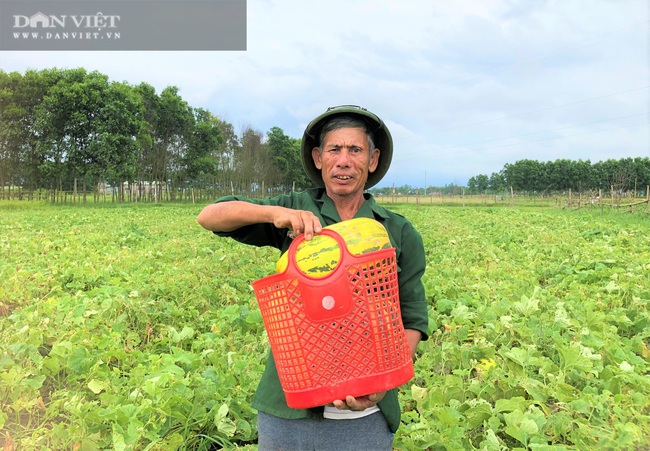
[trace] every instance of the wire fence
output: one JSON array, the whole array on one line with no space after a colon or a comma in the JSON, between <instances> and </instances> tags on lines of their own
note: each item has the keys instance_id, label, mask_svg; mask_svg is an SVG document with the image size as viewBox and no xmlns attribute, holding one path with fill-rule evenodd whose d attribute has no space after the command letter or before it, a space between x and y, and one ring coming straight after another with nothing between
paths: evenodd
<instances>
[{"instance_id":1,"label":"wire fence","mask_svg":"<svg viewBox=\"0 0 650 451\"><path fill-rule=\"evenodd\" d=\"M562 193L543 195L513 192L505 194L475 194L467 195L463 193L455 194L444 194L437 192L426 194L415 194L405 195L395 194L375 196L379 203L397 204L404 203L431 205L466 206L504 206L549 207L574 209L589 208L612 208L619 209L623 208L644 207L650 210L650 185L644 194L631 192L621 193L612 190L606 194L601 190L593 190L575 193L570 191Z\"/></svg>"},{"instance_id":2,"label":"wire fence","mask_svg":"<svg viewBox=\"0 0 650 451\"><path fill-rule=\"evenodd\" d=\"M539 195L527 193L519 193L510 189L510 193L494 194L466 194L462 192L446 194L436 191L411 194L375 194L376 201L383 204L405 204L475 207L484 206L541 207L570 209L595 208L603 209L607 208L627 211L640 210L650 213L650 186L646 186L645 194L638 192L624 192L593 190L575 193L571 191L549 195ZM225 195L240 195L248 197L265 197L291 192L287 187L246 186L244 187L231 184L226 188L198 188L168 189L164 187L145 189L102 189L71 191L51 189L27 190L17 187L0 189L0 201L45 202L55 204L106 204L110 203L171 202L207 204Z\"/></svg>"},{"instance_id":3,"label":"wire fence","mask_svg":"<svg viewBox=\"0 0 650 451\"><path fill-rule=\"evenodd\" d=\"M263 183L259 185L229 182L219 187L199 188L195 187L177 188L171 188L163 183L139 184L116 186L118 187L101 186L88 190L81 189L77 190L47 189L28 190L21 187L10 187L0 188L0 200L49 202L55 204L111 203L168 202L204 203L213 201L220 197L227 195L241 195L249 197L261 197L277 195L291 191L292 187L280 186L267 186Z\"/></svg>"}]
</instances>

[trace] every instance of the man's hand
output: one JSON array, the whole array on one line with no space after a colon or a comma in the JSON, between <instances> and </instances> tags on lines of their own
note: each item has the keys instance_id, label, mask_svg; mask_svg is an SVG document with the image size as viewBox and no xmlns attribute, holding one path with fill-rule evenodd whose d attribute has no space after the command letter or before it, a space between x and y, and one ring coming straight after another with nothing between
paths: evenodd
<instances>
[{"instance_id":1,"label":"man's hand","mask_svg":"<svg viewBox=\"0 0 650 451\"><path fill-rule=\"evenodd\" d=\"M386 391L358 397L346 396L345 400L335 400L329 405L341 410L361 411L374 406L384 398Z\"/></svg>"},{"instance_id":2,"label":"man's hand","mask_svg":"<svg viewBox=\"0 0 650 451\"><path fill-rule=\"evenodd\" d=\"M314 235L322 231L322 227L319 219L314 213L304 210L295 210L277 206L273 216L273 224L278 228L288 228L294 237L304 232L306 241L312 239Z\"/></svg>"},{"instance_id":3,"label":"man's hand","mask_svg":"<svg viewBox=\"0 0 650 451\"><path fill-rule=\"evenodd\" d=\"M229 232L244 226L252 224L271 223L278 228L287 228L295 234L304 233L308 241L316 234L321 232L322 228L320 221L313 212L302 210L295 210L278 206L260 205L242 201L228 201L211 204L205 207L197 217L199 224L209 230L217 232Z\"/></svg>"}]
</instances>

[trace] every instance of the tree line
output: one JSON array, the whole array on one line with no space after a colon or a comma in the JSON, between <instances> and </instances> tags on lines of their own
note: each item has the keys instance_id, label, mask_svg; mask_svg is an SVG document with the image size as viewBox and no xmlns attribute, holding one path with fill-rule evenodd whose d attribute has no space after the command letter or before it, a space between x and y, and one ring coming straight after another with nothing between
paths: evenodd
<instances>
[{"instance_id":1,"label":"tree line","mask_svg":"<svg viewBox=\"0 0 650 451\"><path fill-rule=\"evenodd\" d=\"M81 69L54 69L21 72L0 72L0 182L3 192L11 189L97 192L108 187L123 197L125 189L135 196L154 196L166 191L171 199L189 188L220 188L221 192L237 187L239 192L264 183L285 190L304 188L308 183L300 162L300 140L289 137L278 127L273 127L265 134L248 126L238 134L232 125L204 109L191 107L179 94L178 88L170 86L157 93L153 86L146 83L135 85L110 80L106 75Z\"/></svg>"},{"instance_id":2,"label":"tree line","mask_svg":"<svg viewBox=\"0 0 650 451\"><path fill-rule=\"evenodd\" d=\"M407 184L397 187L376 187L369 190L375 195L388 196L396 194L401 195L443 195L509 194L510 190L527 195L552 195L570 192L583 193L603 191L607 193L613 191L619 194L635 192L643 197L646 192L646 187L650 185L650 158L646 157L615 159L593 163L589 161L561 159L554 161L543 162L527 159L505 164L501 171L478 175L470 177L466 186L453 183L441 187L433 186L419 188Z\"/></svg>"},{"instance_id":3,"label":"tree line","mask_svg":"<svg viewBox=\"0 0 650 451\"><path fill-rule=\"evenodd\" d=\"M172 85L159 93L147 82L136 85L108 80L107 75L82 69L55 69L8 73L0 71L0 197L14 189L100 194L108 191L118 199L165 198L175 200L191 189L206 190L216 195L231 192L251 194L285 192L310 186L300 161L300 139L288 137L280 127L273 127L265 134L247 125L237 134L233 125L215 116L207 110L190 106ZM453 185L420 189L406 185L396 188L372 188L374 194L466 194L501 193L508 189L535 194L593 190L642 191L650 182L650 159L638 157L600 162L561 160L542 162L527 159L504 165L502 171L472 176L466 186Z\"/></svg>"},{"instance_id":4,"label":"tree line","mask_svg":"<svg viewBox=\"0 0 650 451\"><path fill-rule=\"evenodd\" d=\"M516 191L534 194L546 194L571 191L580 192L604 190L605 191L628 192L632 191L645 192L646 186L650 185L650 157L638 157L637 158L611 159L594 163L589 161L561 159L553 161L542 162L528 159L520 160L512 164L505 164L501 172L494 172L490 175L482 174L471 177L468 182L468 194L490 193L500 193L511 188Z\"/></svg>"}]
</instances>

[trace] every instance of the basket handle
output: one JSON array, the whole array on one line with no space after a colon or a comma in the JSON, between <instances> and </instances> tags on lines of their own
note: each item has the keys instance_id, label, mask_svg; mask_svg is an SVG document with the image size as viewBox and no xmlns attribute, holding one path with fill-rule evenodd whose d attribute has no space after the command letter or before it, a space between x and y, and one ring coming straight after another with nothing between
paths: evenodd
<instances>
[{"instance_id":1,"label":"basket handle","mask_svg":"<svg viewBox=\"0 0 650 451\"><path fill-rule=\"evenodd\" d=\"M307 275L298 268L295 256L297 248L305 239L304 234L299 235L291 244L288 253L288 265L286 273L297 276L299 289L304 302L303 306L306 316L316 323L326 322L342 316L348 314L353 304L352 296L348 286L344 263L349 263L349 259L353 257L347 250L347 246L342 236L336 232L329 229L323 229L321 234L334 238L338 243L340 258L335 268L325 277L319 278Z\"/></svg>"},{"instance_id":2,"label":"basket handle","mask_svg":"<svg viewBox=\"0 0 650 451\"><path fill-rule=\"evenodd\" d=\"M304 233L302 233L293 240L287 252L287 261L288 265L287 268L297 272L302 276L309 278L309 279L320 280L320 278L311 276L305 273L297 267L296 254L298 246L304 241L306 240ZM330 229L323 228L319 234L329 236L333 238L337 241L339 249L339 259L337 264L330 274L330 275L334 275L343 263L344 257L344 252L351 256L347 250L347 244L340 234Z\"/></svg>"}]
</instances>

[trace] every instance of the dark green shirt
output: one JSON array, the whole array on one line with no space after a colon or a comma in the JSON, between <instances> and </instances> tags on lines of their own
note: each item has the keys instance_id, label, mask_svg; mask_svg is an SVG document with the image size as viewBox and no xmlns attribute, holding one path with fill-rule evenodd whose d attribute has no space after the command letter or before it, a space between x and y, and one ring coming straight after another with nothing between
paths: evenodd
<instances>
[{"instance_id":1,"label":"dark green shirt","mask_svg":"<svg viewBox=\"0 0 650 451\"><path fill-rule=\"evenodd\" d=\"M428 316L424 289L421 278L425 270L425 259L424 248L421 236L407 219L378 205L370 194L365 194L365 201L355 216L375 219L384 225L396 250L401 314L404 328L421 331L423 340L427 339ZM269 358L253 401L253 407L268 414L289 419L310 418L322 418L323 408L304 409L293 409L287 406L271 352ZM312 189L303 192L262 199L250 199L238 196L228 196L218 199L217 202L237 200L263 205L280 206L298 210L307 210L313 212L325 227L341 221L340 217L334 203L326 194L324 189ZM230 232L219 232L218 235L230 237L242 243L258 246L273 246L284 252L290 247L291 239L288 235L288 229L278 229L272 224L262 223L245 226ZM397 396L397 388L389 391L378 405L385 416L392 431L396 431L400 423L401 412Z\"/></svg>"}]
</instances>

